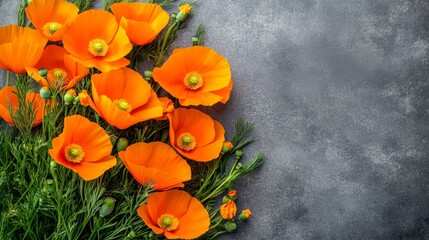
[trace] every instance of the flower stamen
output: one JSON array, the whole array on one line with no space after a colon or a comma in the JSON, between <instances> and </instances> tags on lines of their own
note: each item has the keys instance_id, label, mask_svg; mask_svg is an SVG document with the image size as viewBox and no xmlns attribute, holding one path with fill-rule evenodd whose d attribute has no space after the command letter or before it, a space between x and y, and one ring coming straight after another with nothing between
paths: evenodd
<instances>
[{"instance_id":1,"label":"flower stamen","mask_svg":"<svg viewBox=\"0 0 429 240\"><path fill-rule=\"evenodd\" d=\"M186 75L184 79L184 83L186 87L192 90L196 90L203 86L204 81L203 80L203 76L200 74L194 71L187 74Z\"/></svg>"},{"instance_id":2,"label":"flower stamen","mask_svg":"<svg viewBox=\"0 0 429 240\"><path fill-rule=\"evenodd\" d=\"M107 53L109 49L109 47L106 42L102 39L98 39L98 38L90 41L88 49L89 52L95 56L105 56Z\"/></svg>"},{"instance_id":3,"label":"flower stamen","mask_svg":"<svg viewBox=\"0 0 429 240\"><path fill-rule=\"evenodd\" d=\"M190 151L194 149L195 148L197 143L195 137L194 137L189 133L182 133L177 139L177 143L178 147L186 151Z\"/></svg>"},{"instance_id":4,"label":"flower stamen","mask_svg":"<svg viewBox=\"0 0 429 240\"><path fill-rule=\"evenodd\" d=\"M172 231L176 230L179 224L179 220L177 218L170 214L164 214L160 216L157 221L159 227L167 231Z\"/></svg>"},{"instance_id":5,"label":"flower stamen","mask_svg":"<svg viewBox=\"0 0 429 240\"><path fill-rule=\"evenodd\" d=\"M67 72L62 69L58 68L56 68L51 71L51 72L54 77L57 81L57 82L64 81L66 78L67 80Z\"/></svg>"},{"instance_id":6,"label":"flower stamen","mask_svg":"<svg viewBox=\"0 0 429 240\"><path fill-rule=\"evenodd\" d=\"M45 24L42 29L43 29L43 33L48 36L51 36L57 32L62 26L62 24L55 22L49 22Z\"/></svg>"},{"instance_id":7,"label":"flower stamen","mask_svg":"<svg viewBox=\"0 0 429 240\"><path fill-rule=\"evenodd\" d=\"M80 163L83 159L85 157L85 153L80 145L76 144L71 144L67 146L64 151L65 152L65 156L68 161L74 163Z\"/></svg>"},{"instance_id":8,"label":"flower stamen","mask_svg":"<svg viewBox=\"0 0 429 240\"><path fill-rule=\"evenodd\" d=\"M118 100L114 100L113 103L120 108L120 109L129 113L131 113L132 109L131 103L130 105L125 99L120 99Z\"/></svg>"}]
</instances>

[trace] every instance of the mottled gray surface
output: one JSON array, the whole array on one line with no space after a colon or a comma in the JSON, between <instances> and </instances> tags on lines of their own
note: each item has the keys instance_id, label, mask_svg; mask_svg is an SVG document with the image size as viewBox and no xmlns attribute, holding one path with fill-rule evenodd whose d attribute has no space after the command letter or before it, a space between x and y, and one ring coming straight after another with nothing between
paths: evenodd
<instances>
[{"instance_id":1,"label":"mottled gray surface","mask_svg":"<svg viewBox=\"0 0 429 240\"><path fill-rule=\"evenodd\" d=\"M206 44L228 58L232 68L235 86L230 102L225 106L216 106L212 114L230 130L239 115L256 124L255 131L258 141L246 150L247 161L259 151L266 152L266 162L262 168L238 183L240 209L250 207L253 213L252 220L239 227L238 232L223 239L429 239L429 150L429 83L428 79L429 21L429 2L425 0L283 0L250 1L219 0L215 1L201 1L189 26L183 33L177 46L187 46L197 24L204 23L207 31ZM0 0L0 25L13 22L15 11L14 1Z\"/></svg>"}]
</instances>

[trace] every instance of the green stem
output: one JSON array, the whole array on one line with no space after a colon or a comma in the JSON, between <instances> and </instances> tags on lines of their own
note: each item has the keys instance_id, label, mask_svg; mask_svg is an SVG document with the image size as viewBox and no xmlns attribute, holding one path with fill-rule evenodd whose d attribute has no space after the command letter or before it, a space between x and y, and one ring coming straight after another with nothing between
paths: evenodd
<instances>
[{"instance_id":1,"label":"green stem","mask_svg":"<svg viewBox=\"0 0 429 240\"><path fill-rule=\"evenodd\" d=\"M215 194L219 194L217 193L222 189L224 185L230 181L232 177L230 174L215 190L211 191L211 192L207 197L200 201L203 203L213 197L217 195Z\"/></svg>"},{"instance_id":2,"label":"green stem","mask_svg":"<svg viewBox=\"0 0 429 240\"><path fill-rule=\"evenodd\" d=\"M10 71L6 71L6 86L9 86L10 76Z\"/></svg>"},{"instance_id":3,"label":"green stem","mask_svg":"<svg viewBox=\"0 0 429 240\"><path fill-rule=\"evenodd\" d=\"M216 228L223 220L221 217L216 223L215 225L214 223L214 225L210 227L209 231Z\"/></svg>"},{"instance_id":4,"label":"green stem","mask_svg":"<svg viewBox=\"0 0 429 240\"><path fill-rule=\"evenodd\" d=\"M165 34L164 37L161 47L159 50L159 54L157 60L156 58L155 66L158 67L162 65L163 59L165 52L165 48L167 44L171 34L174 28L176 28L180 22L174 21L168 29Z\"/></svg>"},{"instance_id":5,"label":"green stem","mask_svg":"<svg viewBox=\"0 0 429 240\"><path fill-rule=\"evenodd\" d=\"M219 232L218 232L210 238L210 240L213 239L215 239L217 236L227 233L227 231L221 231Z\"/></svg>"}]
</instances>

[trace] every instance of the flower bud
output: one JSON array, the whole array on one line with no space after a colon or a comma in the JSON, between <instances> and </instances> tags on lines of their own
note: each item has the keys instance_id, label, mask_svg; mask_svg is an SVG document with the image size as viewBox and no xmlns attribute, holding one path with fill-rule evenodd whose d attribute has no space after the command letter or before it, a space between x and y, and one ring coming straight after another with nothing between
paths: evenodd
<instances>
[{"instance_id":1,"label":"flower bud","mask_svg":"<svg viewBox=\"0 0 429 240\"><path fill-rule=\"evenodd\" d=\"M117 146L116 144L117 150L118 152L126 150L126 149L128 146L128 140L125 138L119 138L117 141Z\"/></svg>"},{"instance_id":2,"label":"flower bud","mask_svg":"<svg viewBox=\"0 0 429 240\"><path fill-rule=\"evenodd\" d=\"M233 200L229 200L226 204L221 205L220 210L220 214L223 219L232 219L235 217L236 213L237 210L236 205Z\"/></svg>"},{"instance_id":3,"label":"flower bud","mask_svg":"<svg viewBox=\"0 0 429 240\"><path fill-rule=\"evenodd\" d=\"M240 220L245 221L250 218L251 214L252 215L250 210L249 208L244 210L240 213L239 218Z\"/></svg>"},{"instance_id":4,"label":"flower bud","mask_svg":"<svg viewBox=\"0 0 429 240\"><path fill-rule=\"evenodd\" d=\"M90 98L86 90L82 90L78 95L79 96L75 97L79 99L79 103L83 106L85 107L90 105Z\"/></svg>"},{"instance_id":5,"label":"flower bud","mask_svg":"<svg viewBox=\"0 0 429 240\"><path fill-rule=\"evenodd\" d=\"M40 90L39 92L41 97L45 100L49 99L51 97L52 93L50 89L46 86L43 86Z\"/></svg>"},{"instance_id":6,"label":"flower bud","mask_svg":"<svg viewBox=\"0 0 429 240\"><path fill-rule=\"evenodd\" d=\"M178 14L173 13L171 14L171 18L172 20L176 19L177 15Z\"/></svg>"},{"instance_id":7,"label":"flower bud","mask_svg":"<svg viewBox=\"0 0 429 240\"><path fill-rule=\"evenodd\" d=\"M39 74L44 78L46 78L48 71L46 68L40 68L39 70Z\"/></svg>"},{"instance_id":8,"label":"flower bud","mask_svg":"<svg viewBox=\"0 0 429 240\"><path fill-rule=\"evenodd\" d=\"M63 99L66 105L70 105L74 100L76 96L76 91L72 89L71 89L69 90L68 90L64 96L64 98Z\"/></svg>"},{"instance_id":9,"label":"flower bud","mask_svg":"<svg viewBox=\"0 0 429 240\"><path fill-rule=\"evenodd\" d=\"M116 200L114 198L110 197L106 197L103 204L100 209L99 212L99 216L101 217L105 217L112 213L115 205Z\"/></svg>"},{"instance_id":10,"label":"flower bud","mask_svg":"<svg viewBox=\"0 0 429 240\"><path fill-rule=\"evenodd\" d=\"M199 39L196 37L192 37L192 42L193 46L194 46L198 45Z\"/></svg>"},{"instance_id":11,"label":"flower bud","mask_svg":"<svg viewBox=\"0 0 429 240\"><path fill-rule=\"evenodd\" d=\"M223 196L222 200L222 204L226 204L227 203L231 200L233 199L231 199L227 196Z\"/></svg>"},{"instance_id":12,"label":"flower bud","mask_svg":"<svg viewBox=\"0 0 429 240\"><path fill-rule=\"evenodd\" d=\"M51 160L50 165L51 170L55 170L57 166L57 163L54 161L52 161Z\"/></svg>"},{"instance_id":13,"label":"flower bud","mask_svg":"<svg viewBox=\"0 0 429 240\"><path fill-rule=\"evenodd\" d=\"M244 152L240 149L239 149L235 152L236 158L241 158L244 154Z\"/></svg>"},{"instance_id":14,"label":"flower bud","mask_svg":"<svg viewBox=\"0 0 429 240\"><path fill-rule=\"evenodd\" d=\"M187 16L190 12L192 8L193 7L189 4L184 4L180 6L179 7L180 12L178 13L176 17L176 21L181 22L185 20Z\"/></svg>"},{"instance_id":15,"label":"flower bud","mask_svg":"<svg viewBox=\"0 0 429 240\"><path fill-rule=\"evenodd\" d=\"M152 71L147 70L145 71L144 72L144 76L148 78L152 78L152 73L153 75Z\"/></svg>"},{"instance_id":16,"label":"flower bud","mask_svg":"<svg viewBox=\"0 0 429 240\"><path fill-rule=\"evenodd\" d=\"M232 190L229 191L227 195L231 200L235 201L237 198L237 190L232 189Z\"/></svg>"},{"instance_id":17,"label":"flower bud","mask_svg":"<svg viewBox=\"0 0 429 240\"><path fill-rule=\"evenodd\" d=\"M227 221L224 225L225 229L229 232L235 232L237 228L237 226L235 222L233 221Z\"/></svg>"},{"instance_id":18,"label":"flower bud","mask_svg":"<svg viewBox=\"0 0 429 240\"><path fill-rule=\"evenodd\" d=\"M228 141L227 141L223 143L222 149L222 153L226 153L233 149L234 147L232 143Z\"/></svg>"},{"instance_id":19,"label":"flower bud","mask_svg":"<svg viewBox=\"0 0 429 240\"><path fill-rule=\"evenodd\" d=\"M73 104L76 105L80 103L80 97L78 96L76 96L73 101Z\"/></svg>"}]
</instances>

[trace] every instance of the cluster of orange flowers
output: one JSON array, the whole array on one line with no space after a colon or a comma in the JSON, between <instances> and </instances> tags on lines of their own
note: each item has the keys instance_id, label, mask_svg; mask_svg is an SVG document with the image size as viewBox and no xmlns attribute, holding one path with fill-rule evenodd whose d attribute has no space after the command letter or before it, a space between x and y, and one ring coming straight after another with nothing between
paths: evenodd
<instances>
[{"instance_id":1,"label":"cluster of orange flowers","mask_svg":"<svg viewBox=\"0 0 429 240\"><path fill-rule=\"evenodd\" d=\"M161 191L149 195L147 203L138 208L138 213L146 224L157 234L163 234L168 238L196 238L209 230L210 220L208 213L200 202L184 191L172 189L183 187L185 182L191 179L191 168L185 159L203 162L210 161L219 156L225 139L223 126L206 114L196 109L175 108L171 98L158 96L141 74L127 67L131 62L126 57L135 45L145 45L153 41L170 20L169 14L156 4L138 2L132 3L116 3L111 6L112 13L102 10L89 10L79 14L79 9L72 3L62 0L32 0L25 11L34 28L10 25L0 28L0 68L19 74L26 74L48 91L54 89L60 92L65 102L78 98L82 106L88 106L109 124L119 129L124 130L137 123L152 119L169 122L169 145L162 142L135 143L117 154L134 178L142 185L154 181L154 189ZM224 103L228 101L233 85L229 63L226 59L208 47L195 46L187 48L176 49L161 67L153 69L153 79L183 106L210 106L219 102ZM97 124L80 115L65 116L63 132L52 141L51 157L59 164L74 171L85 180L95 179L117 164L116 157L111 155L113 146L106 131ZM14 86L7 86L0 91L0 116L10 124L14 124L9 111L19 110ZM52 100L29 91L26 100L34 103L36 110L35 126L42 122L45 102ZM90 75L91 88L76 94L73 87L90 73L90 68L97 68L100 73ZM176 22L191 12L191 5L181 5Z\"/></svg>"}]
</instances>

